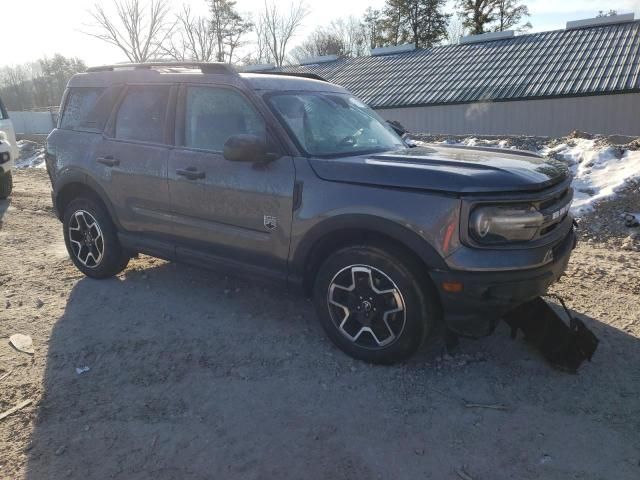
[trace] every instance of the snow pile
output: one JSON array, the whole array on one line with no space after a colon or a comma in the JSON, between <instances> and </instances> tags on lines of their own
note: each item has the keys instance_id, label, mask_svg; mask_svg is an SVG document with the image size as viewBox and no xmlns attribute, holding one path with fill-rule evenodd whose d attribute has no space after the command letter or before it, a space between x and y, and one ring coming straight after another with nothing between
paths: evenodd
<instances>
[{"instance_id":1,"label":"snow pile","mask_svg":"<svg viewBox=\"0 0 640 480\"><path fill-rule=\"evenodd\" d=\"M20 152L20 158L15 163L15 168L45 168L45 163L44 148L35 142L27 140L20 140L16 143Z\"/></svg>"},{"instance_id":2,"label":"snow pile","mask_svg":"<svg viewBox=\"0 0 640 480\"><path fill-rule=\"evenodd\" d=\"M573 186L575 191L572 212L578 216L592 211L595 203L602 200L614 198L617 193L627 188L633 183L640 182L640 151L626 150L609 145L598 145L597 140L583 139L575 139L567 143L562 143L553 147L543 147L538 153L561 160L568 164L574 176Z\"/></svg>"}]
</instances>

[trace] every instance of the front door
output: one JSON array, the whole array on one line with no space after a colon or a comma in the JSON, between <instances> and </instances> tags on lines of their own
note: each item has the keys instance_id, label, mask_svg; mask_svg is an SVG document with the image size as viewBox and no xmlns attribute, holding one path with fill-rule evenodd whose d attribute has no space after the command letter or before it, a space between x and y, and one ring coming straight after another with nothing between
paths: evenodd
<instances>
[{"instance_id":1,"label":"front door","mask_svg":"<svg viewBox=\"0 0 640 480\"><path fill-rule=\"evenodd\" d=\"M291 227L295 173L292 157L284 156L269 162L237 162L226 160L222 154L224 144L230 136L240 134L253 134L267 141L269 135L264 118L241 92L231 88L184 85L178 97L177 146L170 152L168 174L170 199L173 212L174 231L181 245L177 250L178 259L206 262L208 257L215 263L236 262L257 267L267 274L285 275Z\"/></svg>"}]
</instances>

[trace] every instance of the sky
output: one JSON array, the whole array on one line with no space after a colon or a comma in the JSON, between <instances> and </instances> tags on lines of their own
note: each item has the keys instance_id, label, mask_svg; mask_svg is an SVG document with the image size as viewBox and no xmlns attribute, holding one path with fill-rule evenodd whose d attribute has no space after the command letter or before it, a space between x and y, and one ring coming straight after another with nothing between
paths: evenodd
<instances>
[{"instance_id":1,"label":"sky","mask_svg":"<svg viewBox=\"0 0 640 480\"><path fill-rule=\"evenodd\" d=\"M0 5L2 24L3 48L0 54L0 67L31 62L39 58L57 53L81 58L88 66L125 61L124 55L117 49L87 35L83 31L91 30L91 19L88 11L95 2L91 0L1 0ZM523 0L529 7L534 32L564 28L566 21L593 17L602 9L615 9L620 13L635 13L636 19L640 19L640 0L610 0L606 2L599 0ZM311 12L291 46L298 43L315 28L341 16L355 15L360 17L368 6L377 7L384 5L384 0L306 0ZM259 12L264 0L237 0L237 6L240 12ZM183 0L196 11L206 12L206 0ZM284 6L289 5L289 0L277 0ZM183 2L172 0L172 4L178 7ZM108 4L112 0L97 0ZM449 0L450 8L455 0Z\"/></svg>"}]
</instances>

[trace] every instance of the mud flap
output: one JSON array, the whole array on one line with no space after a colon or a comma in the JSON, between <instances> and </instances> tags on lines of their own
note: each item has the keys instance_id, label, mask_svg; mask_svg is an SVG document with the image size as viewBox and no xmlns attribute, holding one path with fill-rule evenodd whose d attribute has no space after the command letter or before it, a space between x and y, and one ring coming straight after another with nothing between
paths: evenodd
<instances>
[{"instance_id":1,"label":"mud flap","mask_svg":"<svg viewBox=\"0 0 640 480\"><path fill-rule=\"evenodd\" d=\"M599 341L580 319L571 315L562 298L556 295L549 294L544 296L557 299L562 306L569 321L569 326L541 296L522 305L502 317L511 328L511 336L515 340L518 330L522 330L525 340L537 349L552 367L570 373L575 373L584 360L591 360L597 348Z\"/></svg>"}]
</instances>

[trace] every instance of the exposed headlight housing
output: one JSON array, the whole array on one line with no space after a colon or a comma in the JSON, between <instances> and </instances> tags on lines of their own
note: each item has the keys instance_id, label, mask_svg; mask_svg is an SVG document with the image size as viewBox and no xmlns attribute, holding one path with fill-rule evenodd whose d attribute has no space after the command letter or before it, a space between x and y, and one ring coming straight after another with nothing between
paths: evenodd
<instances>
[{"instance_id":1,"label":"exposed headlight housing","mask_svg":"<svg viewBox=\"0 0 640 480\"><path fill-rule=\"evenodd\" d=\"M0 164L8 162L10 159L10 153L8 152L3 152L1 153L0 154Z\"/></svg>"},{"instance_id":2,"label":"exposed headlight housing","mask_svg":"<svg viewBox=\"0 0 640 480\"><path fill-rule=\"evenodd\" d=\"M531 204L518 204L516 205L485 205L476 207L471 213L469 223L469 233L476 242L483 244L498 244L524 241L528 241L534 238L544 220L544 216Z\"/></svg>"}]
</instances>

